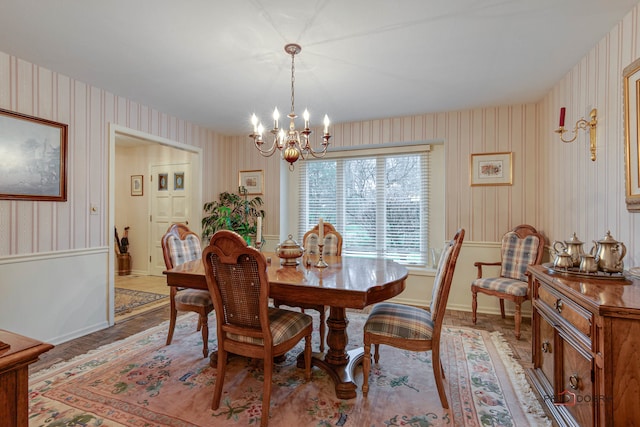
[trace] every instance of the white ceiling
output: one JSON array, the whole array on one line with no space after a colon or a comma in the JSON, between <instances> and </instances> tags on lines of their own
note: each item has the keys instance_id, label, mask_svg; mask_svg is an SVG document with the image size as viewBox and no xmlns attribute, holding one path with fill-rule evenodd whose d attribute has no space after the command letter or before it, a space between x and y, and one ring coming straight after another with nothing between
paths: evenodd
<instances>
[{"instance_id":1,"label":"white ceiling","mask_svg":"<svg viewBox=\"0 0 640 427\"><path fill-rule=\"evenodd\" d=\"M637 4L636 0L213 0L0 0L0 50L44 67L178 117L227 134L242 134L250 132L249 115L255 111L269 127L271 112L276 105L284 117L290 110L291 58L283 50L285 44L295 42L303 47L296 59L296 113L310 110L313 126L319 126L326 112L334 123L538 101Z\"/></svg>"}]
</instances>

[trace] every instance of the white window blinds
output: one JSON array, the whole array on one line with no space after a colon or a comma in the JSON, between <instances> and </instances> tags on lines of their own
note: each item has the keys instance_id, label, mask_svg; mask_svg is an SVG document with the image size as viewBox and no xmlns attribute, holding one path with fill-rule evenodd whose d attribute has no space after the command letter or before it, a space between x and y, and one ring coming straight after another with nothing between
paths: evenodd
<instances>
[{"instance_id":1,"label":"white window blinds","mask_svg":"<svg viewBox=\"0 0 640 427\"><path fill-rule=\"evenodd\" d=\"M389 258L404 264L426 266L429 235L428 205L429 201L429 152L427 148L422 151L398 154L381 154L350 157L344 153L330 159L308 160L300 163L300 208L299 236L317 224L319 217L333 224L343 237L343 255L378 256Z\"/></svg>"}]
</instances>

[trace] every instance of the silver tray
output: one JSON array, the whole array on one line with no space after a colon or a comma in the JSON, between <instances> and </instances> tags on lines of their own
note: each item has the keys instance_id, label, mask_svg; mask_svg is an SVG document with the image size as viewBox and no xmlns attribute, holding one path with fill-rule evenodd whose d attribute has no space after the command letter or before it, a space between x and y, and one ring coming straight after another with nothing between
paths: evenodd
<instances>
[{"instance_id":1,"label":"silver tray","mask_svg":"<svg viewBox=\"0 0 640 427\"><path fill-rule=\"evenodd\" d=\"M611 273L600 271L592 273L581 272L578 268L572 267L567 269L561 268L557 268L551 263L544 263L542 266L553 272L569 276L573 276L578 277L594 279L613 280L629 280L622 272L616 273Z\"/></svg>"}]
</instances>

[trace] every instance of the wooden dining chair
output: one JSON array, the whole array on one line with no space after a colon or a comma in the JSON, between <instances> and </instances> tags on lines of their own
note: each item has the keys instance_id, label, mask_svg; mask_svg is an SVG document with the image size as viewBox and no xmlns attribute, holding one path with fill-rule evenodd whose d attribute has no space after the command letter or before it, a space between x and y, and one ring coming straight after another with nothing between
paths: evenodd
<instances>
[{"instance_id":1,"label":"wooden dining chair","mask_svg":"<svg viewBox=\"0 0 640 427\"><path fill-rule=\"evenodd\" d=\"M301 308L303 312L306 309L314 310L319 312L319 322L320 352L324 352L325 345L326 315L327 306L320 304L312 304L302 303L290 300L280 299L274 299L273 303L276 308L282 305ZM342 236L331 223L323 222L324 238L323 256L332 256L330 255L340 256L343 242ZM303 245L306 255L312 255L319 254L319 247L318 243L319 237L319 226L317 223L312 229L306 232L303 238Z\"/></svg>"},{"instance_id":2,"label":"wooden dining chair","mask_svg":"<svg viewBox=\"0 0 640 427\"><path fill-rule=\"evenodd\" d=\"M527 266L534 264L541 264L545 240L543 235L530 225L522 224L505 234L502 239L501 246L501 262L475 262L474 265L477 269L477 278L471 283L472 299L472 322L476 325L477 317L477 294L481 293L498 297L500 301L501 318L505 318L504 299L515 302L515 337L520 340L521 318L521 304L530 298L527 273ZM500 266L500 272L498 277L483 277L482 266Z\"/></svg>"},{"instance_id":3,"label":"wooden dining chair","mask_svg":"<svg viewBox=\"0 0 640 427\"><path fill-rule=\"evenodd\" d=\"M237 233L227 230L220 230L213 235L208 246L204 249L203 256L207 285L212 296L216 312L218 345L217 370L212 406L215 411L219 406L222 393L228 352L241 356L264 359L264 381L261 426L268 425L270 399L272 386L273 357L282 356L304 338L305 342L304 355L306 381L311 379L311 346L312 320L309 315L294 311L269 307L269 287L266 258L256 249L248 246L245 240Z\"/></svg>"},{"instance_id":4,"label":"wooden dining chair","mask_svg":"<svg viewBox=\"0 0 640 427\"><path fill-rule=\"evenodd\" d=\"M371 344L374 344L374 360L377 365L379 361L379 345L383 344L410 351L432 351L432 363L436 385L440 399L443 408L448 409L448 403L443 383L444 374L440 358L440 344L442 323L444 318L446 306L457 259L463 242L465 230L459 229L452 240L447 243L443 250L435 276L430 307L428 311L422 308L402 304L388 303L381 303L374 306L364 326L364 347L363 374L364 378L362 387L363 395L367 396L369 388L368 382L371 368Z\"/></svg>"},{"instance_id":5,"label":"wooden dining chair","mask_svg":"<svg viewBox=\"0 0 640 427\"><path fill-rule=\"evenodd\" d=\"M214 308L212 300L208 291L182 288L171 286L170 291L170 322L166 345L170 345L173 337L178 311L191 311L199 314L197 330L202 331L203 347L203 356L208 357L208 315ZM171 225L161 239L161 243L165 265L168 270L188 261L201 259L201 246L199 237L184 224L177 223Z\"/></svg>"}]
</instances>

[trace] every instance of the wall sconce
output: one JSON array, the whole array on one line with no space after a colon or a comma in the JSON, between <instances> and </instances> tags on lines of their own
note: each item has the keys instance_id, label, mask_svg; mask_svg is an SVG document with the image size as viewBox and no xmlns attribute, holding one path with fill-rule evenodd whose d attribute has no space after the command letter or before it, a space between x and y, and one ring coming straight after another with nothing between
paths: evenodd
<instances>
[{"instance_id":1,"label":"wall sconce","mask_svg":"<svg viewBox=\"0 0 640 427\"><path fill-rule=\"evenodd\" d=\"M590 113L591 120L589 122L583 118L577 121L573 131L574 135L572 139L566 140L563 135L567 131L564 127L566 109L563 106L560 111L560 119L559 128L553 132L560 133L560 137L563 142L568 143L575 141L577 137L577 133L578 129L586 130L588 126L590 133L590 144L591 160L596 161L596 137L597 115L597 109L592 109Z\"/></svg>"}]
</instances>

